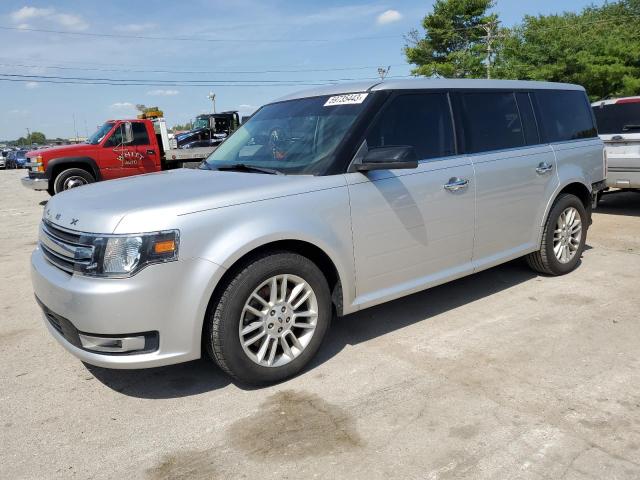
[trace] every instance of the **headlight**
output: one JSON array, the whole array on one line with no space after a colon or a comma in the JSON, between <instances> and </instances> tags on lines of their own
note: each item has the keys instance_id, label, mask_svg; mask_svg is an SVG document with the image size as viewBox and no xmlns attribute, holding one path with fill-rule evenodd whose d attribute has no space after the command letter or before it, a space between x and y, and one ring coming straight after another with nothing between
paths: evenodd
<instances>
[{"instance_id":1,"label":"headlight","mask_svg":"<svg viewBox=\"0 0 640 480\"><path fill-rule=\"evenodd\" d=\"M85 264L77 263L76 268L80 268L79 272L86 275L110 277L127 277L133 275L146 266L152 264L173 261L178 259L179 231L175 230L142 234L130 235L97 236L83 235L81 243L87 245L93 245L92 261Z\"/></svg>"}]
</instances>

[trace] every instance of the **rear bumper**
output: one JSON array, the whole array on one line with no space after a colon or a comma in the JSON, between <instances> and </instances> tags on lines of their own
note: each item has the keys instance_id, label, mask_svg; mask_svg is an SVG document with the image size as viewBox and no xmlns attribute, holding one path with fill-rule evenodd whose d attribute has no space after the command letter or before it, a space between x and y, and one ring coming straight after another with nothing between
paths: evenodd
<instances>
[{"instance_id":1,"label":"rear bumper","mask_svg":"<svg viewBox=\"0 0 640 480\"><path fill-rule=\"evenodd\" d=\"M47 178L41 178L23 177L21 180L22 185L27 188L38 191L47 190L49 182Z\"/></svg>"},{"instance_id":2,"label":"rear bumper","mask_svg":"<svg viewBox=\"0 0 640 480\"><path fill-rule=\"evenodd\" d=\"M640 167L614 167L610 166L608 169L606 183L609 188L640 188Z\"/></svg>"}]
</instances>

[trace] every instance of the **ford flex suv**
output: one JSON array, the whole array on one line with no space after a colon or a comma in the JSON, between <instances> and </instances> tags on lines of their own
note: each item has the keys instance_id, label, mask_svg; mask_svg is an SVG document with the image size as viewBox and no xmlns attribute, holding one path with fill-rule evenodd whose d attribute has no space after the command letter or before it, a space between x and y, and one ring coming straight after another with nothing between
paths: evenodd
<instances>
[{"instance_id":1,"label":"ford flex suv","mask_svg":"<svg viewBox=\"0 0 640 480\"><path fill-rule=\"evenodd\" d=\"M564 275L578 266L587 239L593 195L604 186L603 143L598 137L585 89L574 85L513 81L419 79L378 83L341 84L293 94L264 106L222 144L197 170L182 169L81 187L54 196L45 207L37 247L32 256L32 283L49 332L72 354L90 364L114 368L150 367L197 359L205 350L225 372L246 383L276 382L299 372L318 351L333 314L346 315L524 256L534 270L547 275Z\"/></svg>"}]
</instances>

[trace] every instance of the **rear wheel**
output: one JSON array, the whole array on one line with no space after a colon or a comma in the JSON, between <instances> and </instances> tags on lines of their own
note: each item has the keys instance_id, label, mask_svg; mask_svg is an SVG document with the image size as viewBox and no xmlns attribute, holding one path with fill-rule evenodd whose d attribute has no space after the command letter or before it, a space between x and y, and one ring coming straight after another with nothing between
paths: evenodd
<instances>
[{"instance_id":1,"label":"rear wheel","mask_svg":"<svg viewBox=\"0 0 640 480\"><path fill-rule=\"evenodd\" d=\"M56 194L69 189L74 188L95 182L95 178L90 173L83 169L77 168L70 168L62 171L56 176L53 182L53 193Z\"/></svg>"},{"instance_id":2,"label":"rear wheel","mask_svg":"<svg viewBox=\"0 0 640 480\"><path fill-rule=\"evenodd\" d=\"M526 257L528 263L531 268L541 273L552 275L560 275L568 273L576 268L583 253L586 240L588 221L587 211L581 200L573 194L562 194L555 201L548 216L543 232L540 250L531 254Z\"/></svg>"},{"instance_id":3,"label":"rear wheel","mask_svg":"<svg viewBox=\"0 0 640 480\"><path fill-rule=\"evenodd\" d=\"M221 295L210 317L206 320L204 340L209 354L226 373L243 382L254 384L273 383L295 375L305 366L318 350L330 323L332 313L329 289L325 278L319 268L307 258L297 254L286 252L277 252L258 257L247 264L231 279Z\"/></svg>"}]
</instances>

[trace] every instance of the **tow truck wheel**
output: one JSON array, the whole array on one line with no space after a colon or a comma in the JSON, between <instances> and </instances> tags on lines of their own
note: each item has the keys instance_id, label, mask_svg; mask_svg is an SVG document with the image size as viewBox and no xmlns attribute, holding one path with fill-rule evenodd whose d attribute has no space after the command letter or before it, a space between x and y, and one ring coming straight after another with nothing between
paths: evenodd
<instances>
[{"instance_id":1,"label":"tow truck wheel","mask_svg":"<svg viewBox=\"0 0 640 480\"><path fill-rule=\"evenodd\" d=\"M70 168L62 171L55 177L53 184L53 193L56 194L69 189L96 182L94 178L90 173L83 169L77 168Z\"/></svg>"}]
</instances>

